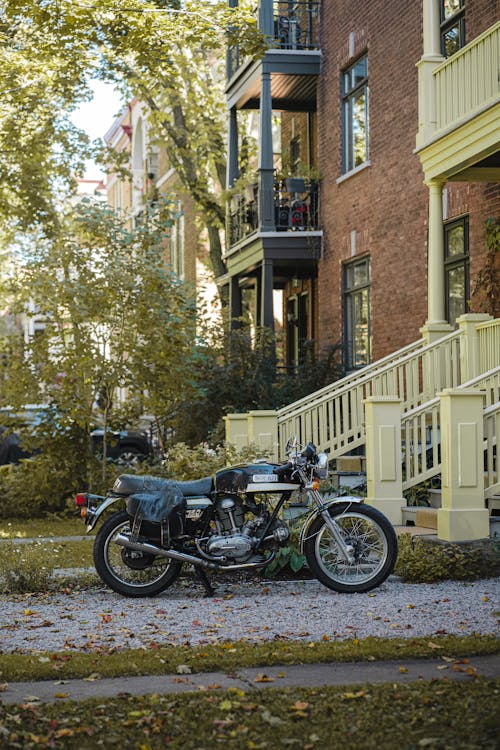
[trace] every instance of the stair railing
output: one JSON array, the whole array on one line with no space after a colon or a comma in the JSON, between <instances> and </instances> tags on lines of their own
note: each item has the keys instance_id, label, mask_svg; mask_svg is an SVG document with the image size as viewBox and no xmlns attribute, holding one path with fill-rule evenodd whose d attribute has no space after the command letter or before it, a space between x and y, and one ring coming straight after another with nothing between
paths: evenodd
<instances>
[{"instance_id":1,"label":"stair railing","mask_svg":"<svg viewBox=\"0 0 500 750\"><path fill-rule=\"evenodd\" d=\"M284 447L289 435L297 435L301 442L313 441L320 450L329 452L331 458L340 456L363 444L365 440L364 409L363 401L372 396L395 396L401 399L403 412L410 410L429 400L438 391L448 387L457 387L461 380L460 359L461 331L457 330L434 342L427 344L422 339L385 358L322 389L317 392L277 411L280 454L284 455Z\"/></svg>"}]
</instances>

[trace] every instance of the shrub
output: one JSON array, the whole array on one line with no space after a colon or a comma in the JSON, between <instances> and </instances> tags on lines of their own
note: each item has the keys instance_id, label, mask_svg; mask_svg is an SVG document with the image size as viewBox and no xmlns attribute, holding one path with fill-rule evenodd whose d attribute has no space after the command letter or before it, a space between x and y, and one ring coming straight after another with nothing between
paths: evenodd
<instances>
[{"instance_id":1,"label":"shrub","mask_svg":"<svg viewBox=\"0 0 500 750\"><path fill-rule=\"evenodd\" d=\"M500 574L500 554L494 543L483 547L467 545L430 543L418 537L412 537L408 534L404 534L399 537L399 550L395 573L408 582L415 583L435 582L445 580L471 580L496 576Z\"/></svg>"},{"instance_id":2,"label":"shrub","mask_svg":"<svg viewBox=\"0 0 500 750\"><path fill-rule=\"evenodd\" d=\"M54 568L45 550L42 549L41 544L36 542L30 543L16 544L3 541L0 545L0 579L2 583L2 588L5 593L25 593L47 591Z\"/></svg>"}]
</instances>

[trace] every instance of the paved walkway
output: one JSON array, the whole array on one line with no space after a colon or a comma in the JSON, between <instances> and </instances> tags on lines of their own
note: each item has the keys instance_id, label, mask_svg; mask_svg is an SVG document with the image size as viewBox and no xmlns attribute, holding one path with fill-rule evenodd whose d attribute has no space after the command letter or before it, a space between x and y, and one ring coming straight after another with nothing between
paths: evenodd
<instances>
[{"instance_id":1,"label":"paved walkway","mask_svg":"<svg viewBox=\"0 0 500 750\"><path fill-rule=\"evenodd\" d=\"M30 702L54 702L64 700L81 700L91 698L109 698L122 695L175 694L203 690L225 690L232 687L247 691L265 688L348 686L366 683L406 683L422 680L449 679L456 681L468 681L479 678L500 678L500 654L459 660L447 664L440 660L427 659L407 661L365 662L260 667L239 669L234 675L221 672L153 676L108 678L96 680L82 679L51 681L10 683L0 695L2 702L6 704L16 704Z\"/></svg>"}]
</instances>

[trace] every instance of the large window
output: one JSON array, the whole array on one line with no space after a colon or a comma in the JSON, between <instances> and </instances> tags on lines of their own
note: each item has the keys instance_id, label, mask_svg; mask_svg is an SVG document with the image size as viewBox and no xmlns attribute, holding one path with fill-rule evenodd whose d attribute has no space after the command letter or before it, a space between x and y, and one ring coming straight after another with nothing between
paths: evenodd
<instances>
[{"instance_id":1,"label":"large window","mask_svg":"<svg viewBox=\"0 0 500 750\"><path fill-rule=\"evenodd\" d=\"M369 123L368 112L368 59L366 55L342 73L343 121L343 173L349 172L368 161L368 127Z\"/></svg>"},{"instance_id":2,"label":"large window","mask_svg":"<svg viewBox=\"0 0 500 750\"><path fill-rule=\"evenodd\" d=\"M441 41L441 52L445 57L449 57L465 45L465 0L440 0Z\"/></svg>"},{"instance_id":3,"label":"large window","mask_svg":"<svg viewBox=\"0 0 500 750\"><path fill-rule=\"evenodd\" d=\"M444 228L445 236L445 286L446 314L449 323L454 326L457 318L468 311L468 301L470 296L469 285L469 244L468 217L446 224Z\"/></svg>"},{"instance_id":4,"label":"large window","mask_svg":"<svg viewBox=\"0 0 500 750\"><path fill-rule=\"evenodd\" d=\"M371 357L370 304L370 261L368 257L345 265L344 271L344 293L345 348L346 369L353 369L369 364Z\"/></svg>"}]
</instances>

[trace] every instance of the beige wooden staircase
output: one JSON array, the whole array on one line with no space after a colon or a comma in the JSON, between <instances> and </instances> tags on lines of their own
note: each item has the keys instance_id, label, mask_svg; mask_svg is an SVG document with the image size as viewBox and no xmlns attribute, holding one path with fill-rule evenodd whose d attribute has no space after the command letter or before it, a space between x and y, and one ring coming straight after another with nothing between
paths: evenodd
<instances>
[{"instance_id":1,"label":"beige wooden staircase","mask_svg":"<svg viewBox=\"0 0 500 750\"><path fill-rule=\"evenodd\" d=\"M500 432L499 380L500 376L500 320L486 315L468 314L458 319L459 328L434 341L420 340L278 411L226 415L226 439L238 447L253 444L269 451L276 461L284 457L284 447L289 436L296 435L301 443L314 442L318 449L327 452L333 469L354 452L365 451L368 492L368 501L381 508L397 524L402 523L403 492L445 472L447 480L458 484L453 493L463 510L470 510L468 527L462 532L463 521L459 506L452 516L454 529L442 532L454 534L475 533L473 519L482 518L476 525L484 533L484 517L476 506L479 459L481 464L481 480L484 466L484 489L481 482L481 503L484 511L488 504L495 511L500 488L497 472L497 437ZM450 443L463 454L462 467L452 456L453 451L442 458L442 445ZM467 507L467 498L474 495L473 506ZM472 439L474 447L466 449L465 444ZM448 491L445 502L454 504ZM444 530L447 512L441 513ZM451 471L458 475L453 480L448 476Z\"/></svg>"}]
</instances>

